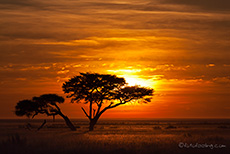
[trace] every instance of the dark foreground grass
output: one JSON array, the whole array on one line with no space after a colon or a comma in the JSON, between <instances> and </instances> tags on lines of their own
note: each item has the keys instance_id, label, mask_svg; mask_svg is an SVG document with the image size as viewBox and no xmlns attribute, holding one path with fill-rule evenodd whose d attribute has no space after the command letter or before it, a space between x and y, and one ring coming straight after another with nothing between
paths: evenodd
<instances>
[{"instance_id":1,"label":"dark foreground grass","mask_svg":"<svg viewBox=\"0 0 230 154\"><path fill-rule=\"evenodd\" d=\"M98 154L96 153L105 154L179 154L183 153L190 154L202 154L206 153L211 154L230 154L230 130L208 125L199 127L190 125L189 127L185 126L177 126L167 125L163 126L141 125L131 125L133 126L119 124L115 126L106 125L97 127L94 132L87 132L87 126L80 126L77 131L73 132L64 127L59 126L58 128L52 126L52 127L47 126L38 132L34 129L29 131L22 127L12 127L8 129L1 127L0 149L2 154ZM185 147L181 148L182 143L193 144L194 147ZM216 144L221 145L225 145L226 147L213 148L211 147ZM205 148L203 148L203 144L207 144ZM198 143L196 148L195 143Z\"/></svg>"}]
</instances>

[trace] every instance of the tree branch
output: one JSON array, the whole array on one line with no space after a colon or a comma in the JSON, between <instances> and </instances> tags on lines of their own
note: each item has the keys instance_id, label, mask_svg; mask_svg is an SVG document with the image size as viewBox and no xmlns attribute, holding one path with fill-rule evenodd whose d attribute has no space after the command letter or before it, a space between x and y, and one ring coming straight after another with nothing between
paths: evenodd
<instances>
[{"instance_id":1,"label":"tree branch","mask_svg":"<svg viewBox=\"0 0 230 154\"><path fill-rule=\"evenodd\" d=\"M128 102L129 102L135 98L133 97L128 100L122 102L122 101L119 97L120 103L118 103L112 106L111 103L108 107L110 108L108 109L116 107L120 105L125 104Z\"/></svg>"},{"instance_id":2,"label":"tree branch","mask_svg":"<svg viewBox=\"0 0 230 154\"><path fill-rule=\"evenodd\" d=\"M46 113L47 116L57 115L59 113L53 113L53 114L48 112L47 110L43 110L43 112L41 111L40 113Z\"/></svg>"},{"instance_id":3,"label":"tree branch","mask_svg":"<svg viewBox=\"0 0 230 154\"><path fill-rule=\"evenodd\" d=\"M93 117L95 117L96 109L93 109Z\"/></svg>"},{"instance_id":4,"label":"tree branch","mask_svg":"<svg viewBox=\"0 0 230 154\"><path fill-rule=\"evenodd\" d=\"M36 112L32 117L32 120L37 114L38 116L38 112Z\"/></svg>"},{"instance_id":5,"label":"tree branch","mask_svg":"<svg viewBox=\"0 0 230 154\"><path fill-rule=\"evenodd\" d=\"M54 105L57 109L60 113L62 111L60 109L56 103L54 103Z\"/></svg>"},{"instance_id":6,"label":"tree branch","mask_svg":"<svg viewBox=\"0 0 230 154\"><path fill-rule=\"evenodd\" d=\"M105 112L106 110L111 108L112 102L111 102L109 106L105 107L103 110L102 109L100 113L98 110L98 114L96 115L98 118L102 115L101 114Z\"/></svg>"},{"instance_id":7,"label":"tree branch","mask_svg":"<svg viewBox=\"0 0 230 154\"><path fill-rule=\"evenodd\" d=\"M102 99L98 105L98 107L96 115L98 115L100 111L102 104L103 100Z\"/></svg>"},{"instance_id":8,"label":"tree branch","mask_svg":"<svg viewBox=\"0 0 230 154\"><path fill-rule=\"evenodd\" d=\"M123 103L118 103L112 106L109 106L109 109L114 108L118 106L126 103L127 102L121 102Z\"/></svg>"},{"instance_id":9,"label":"tree branch","mask_svg":"<svg viewBox=\"0 0 230 154\"><path fill-rule=\"evenodd\" d=\"M87 117L91 120L90 116L89 116L83 107L81 107L81 108Z\"/></svg>"}]
</instances>

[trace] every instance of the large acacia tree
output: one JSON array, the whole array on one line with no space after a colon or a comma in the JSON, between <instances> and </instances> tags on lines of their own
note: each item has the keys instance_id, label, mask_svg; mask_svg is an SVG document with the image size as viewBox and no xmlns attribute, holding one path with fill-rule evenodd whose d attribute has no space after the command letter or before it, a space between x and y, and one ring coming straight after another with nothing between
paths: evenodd
<instances>
[{"instance_id":1,"label":"large acacia tree","mask_svg":"<svg viewBox=\"0 0 230 154\"><path fill-rule=\"evenodd\" d=\"M57 104L64 103L64 98L55 94L45 94L38 97L33 97L33 99L31 100L25 100L19 101L15 107L15 114L18 116L24 116L24 115L30 118L30 117L33 118L37 115L40 114L45 114L48 116L53 116L60 115L65 121L68 127L73 131L77 130L67 116L63 114L60 108Z\"/></svg>"},{"instance_id":2,"label":"large acacia tree","mask_svg":"<svg viewBox=\"0 0 230 154\"><path fill-rule=\"evenodd\" d=\"M81 74L72 78L68 81L63 84L63 91L68 94L67 98L71 98L71 103L75 102L79 103L82 102L89 105L89 109L88 113L82 106L83 111L90 121L89 126L89 130L92 131L95 125L100 117L105 111L130 102L135 101L150 102L153 94L153 89L143 87L135 86L127 86L125 79L121 77L117 77L116 75L105 74L91 73L79 73Z\"/></svg>"}]
</instances>

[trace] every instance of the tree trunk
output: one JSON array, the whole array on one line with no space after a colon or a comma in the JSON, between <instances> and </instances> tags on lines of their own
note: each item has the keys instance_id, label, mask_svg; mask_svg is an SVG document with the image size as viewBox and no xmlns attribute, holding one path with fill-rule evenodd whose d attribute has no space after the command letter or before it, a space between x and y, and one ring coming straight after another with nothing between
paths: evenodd
<instances>
[{"instance_id":1,"label":"tree trunk","mask_svg":"<svg viewBox=\"0 0 230 154\"><path fill-rule=\"evenodd\" d=\"M89 131L93 131L94 129L94 127L96 123L94 120L91 120L89 126Z\"/></svg>"},{"instance_id":2,"label":"tree trunk","mask_svg":"<svg viewBox=\"0 0 230 154\"><path fill-rule=\"evenodd\" d=\"M90 120L89 127L89 131L93 131L94 130L94 126L95 126L99 118L99 116L98 116L94 117L94 118Z\"/></svg>"},{"instance_id":3,"label":"tree trunk","mask_svg":"<svg viewBox=\"0 0 230 154\"><path fill-rule=\"evenodd\" d=\"M53 122L55 122L55 115L53 115Z\"/></svg>"},{"instance_id":4,"label":"tree trunk","mask_svg":"<svg viewBox=\"0 0 230 154\"><path fill-rule=\"evenodd\" d=\"M75 127L69 119L69 118L61 113L59 115L65 120L66 124L72 131L76 131L76 128Z\"/></svg>"}]
</instances>

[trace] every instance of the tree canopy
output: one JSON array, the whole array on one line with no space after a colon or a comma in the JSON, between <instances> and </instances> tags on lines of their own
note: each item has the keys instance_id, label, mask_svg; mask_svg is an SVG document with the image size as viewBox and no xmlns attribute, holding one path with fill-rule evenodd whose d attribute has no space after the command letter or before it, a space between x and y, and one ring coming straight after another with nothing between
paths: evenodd
<instances>
[{"instance_id":1,"label":"tree canopy","mask_svg":"<svg viewBox=\"0 0 230 154\"><path fill-rule=\"evenodd\" d=\"M31 100L23 100L19 101L15 107L15 114L18 116L24 116L24 115L28 117L30 117L34 115L35 115L35 114L38 109L38 104L34 102Z\"/></svg>"},{"instance_id":2,"label":"tree canopy","mask_svg":"<svg viewBox=\"0 0 230 154\"><path fill-rule=\"evenodd\" d=\"M58 113L60 109L57 104L58 103L62 103L64 102L64 98L55 94L45 94L38 97L33 97L33 99L31 100L23 100L18 102L15 108L15 114L18 116L22 116L27 115L25 116L35 118L33 117L39 114L45 114L48 116L54 115L58 115L60 113Z\"/></svg>"}]
</instances>

